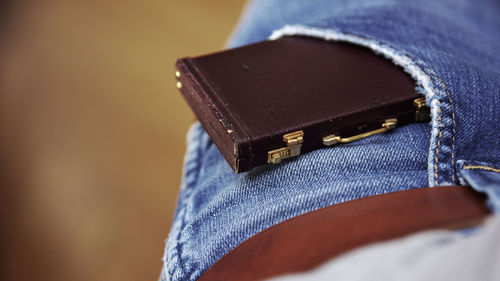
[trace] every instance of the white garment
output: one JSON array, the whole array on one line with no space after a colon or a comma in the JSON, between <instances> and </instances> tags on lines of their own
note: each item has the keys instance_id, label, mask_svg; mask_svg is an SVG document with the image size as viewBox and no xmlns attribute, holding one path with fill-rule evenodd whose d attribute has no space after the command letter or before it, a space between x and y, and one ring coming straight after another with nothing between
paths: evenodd
<instances>
[{"instance_id":1,"label":"white garment","mask_svg":"<svg viewBox=\"0 0 500 281\"><path fill-rule=\"evenodd\" d=\"M486 220L482 227L468 234L457 232L440 230L436 231L427 231L404 238L375 244L358 249L331 260L309 272L284 276L272 279L272 281L347 280L352 281L356 280L407 281L435 280L474 281L500 280L500 214Z\"/></svg>"}]
</instances>

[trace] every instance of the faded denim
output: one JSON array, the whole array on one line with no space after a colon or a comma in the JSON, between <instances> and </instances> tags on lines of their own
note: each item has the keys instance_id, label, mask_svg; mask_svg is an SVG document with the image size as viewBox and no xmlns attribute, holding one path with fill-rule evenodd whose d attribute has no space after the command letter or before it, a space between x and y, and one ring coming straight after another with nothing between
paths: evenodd
<instances>
[{"instance_id":1,"label":"faded denim","mask_svg":"<svg viewBox=\"0 0 500 281\"><path fill-rule=\"evenodd\" d=\"M414 188L455 184L468 184L478 187L463 171L463 163L480 163L496 174L500 165L499 111L500 99L500 1L421 0L417 1L372 1L350 0L342 1L310 0L298 1L258 0L250 3L228 46L232 47L287 35L305 35L354 43L371 49L402 67L415 79L418 90L426 95L428 104L431 108L432 121L398 128L392 132L371 137L354 143L321 149L275 166L267 165L242 174L234 174L217 149L197 122L189 131L183 178L173 225L166 244L161 280L194 280L232 248L258 232L284 220L322 207L363 197ZM498 182L494 181L490 188L498 190Z\"/></svg>"}]
</instances>

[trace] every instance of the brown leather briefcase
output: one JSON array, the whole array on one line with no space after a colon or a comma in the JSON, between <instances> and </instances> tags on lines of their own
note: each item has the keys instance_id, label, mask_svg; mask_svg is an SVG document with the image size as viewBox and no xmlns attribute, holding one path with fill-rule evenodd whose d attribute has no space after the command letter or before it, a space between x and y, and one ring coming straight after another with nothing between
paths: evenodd
<instances>
[{"instance_id":1,"label":"brown leather briefcase","mask_svg":"<svg viewBox=\"0 0 500 281\"><path fill-rule=\"evenodd\" d=\"M354 141L377 133L381 133L412 122L427 120L429 113L424 97L416 92L414 82L408 74L384 58L363 47L343 43L303 37L285 37L272 41L266 41L238 48L193 58L184 58L177 61L176 66L177 86L209 135L235 172L244 172L254 167L268 163L278 163L286 159L324 147Z\"/></svg>"}]
</instances>

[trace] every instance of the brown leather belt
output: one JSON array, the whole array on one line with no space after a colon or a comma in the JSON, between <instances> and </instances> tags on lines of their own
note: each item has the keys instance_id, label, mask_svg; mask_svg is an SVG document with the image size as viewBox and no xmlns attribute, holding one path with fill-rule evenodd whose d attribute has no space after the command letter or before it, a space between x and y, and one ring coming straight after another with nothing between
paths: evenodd
<instances>
[{"instance_id":1,"label":"brown leather belt","mask_svg":"<svg viewBox=\"0 0 500 281\"><path fill-rule=\"evenodd\" d=\"M243 281L263 279L278 275L308 270L332 258L361 245L392 239L423 230L438 228L458 228L478 223L488 215L489 211L484 203L484 197L476 193L469 187L451 187L423 188L374 196L338 204L301 215L278 224L255 235L239 245L224 256L201 276L198 280L238 280Z\"/></svg>"}]
</instances>

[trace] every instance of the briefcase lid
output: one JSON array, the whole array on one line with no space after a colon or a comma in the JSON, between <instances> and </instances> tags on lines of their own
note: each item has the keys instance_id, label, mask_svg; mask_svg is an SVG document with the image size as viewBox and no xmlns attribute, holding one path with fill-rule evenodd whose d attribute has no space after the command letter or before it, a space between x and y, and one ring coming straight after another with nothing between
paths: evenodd
<instances>
[{"instance_id":1,"label":"briefcase lid","mask_svg":"<svg viewBox=\"0 0 500 281\"><path fill-rule=\"evenodd\" d=\"M310 37L292 36L270 41L265 41L200 57L179 59L176 63L177 86L203 126L235 172L242 172L266 163L278 163L283 159L299 155L329 145L350 141L412 122L426 119L428 115L423 96L417 93L413 79L399 67L368 49L347 43L327 41Z\"/></svg>"}]
</instances>

